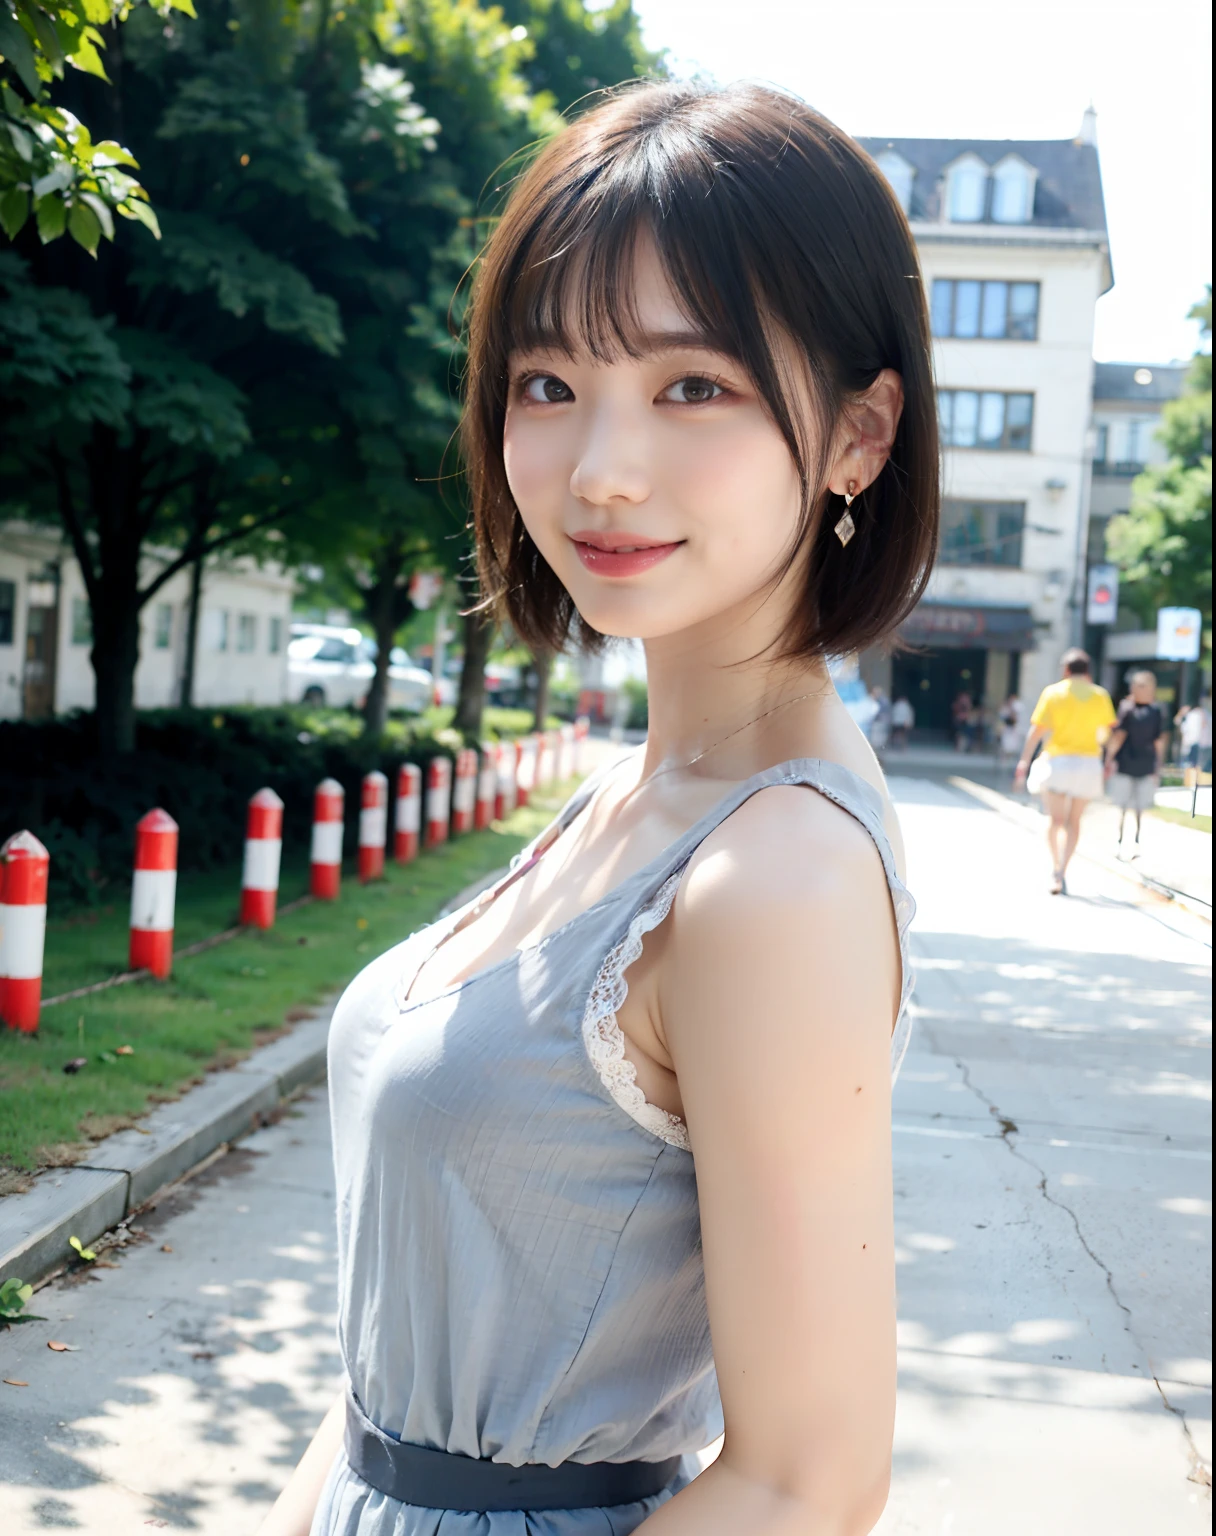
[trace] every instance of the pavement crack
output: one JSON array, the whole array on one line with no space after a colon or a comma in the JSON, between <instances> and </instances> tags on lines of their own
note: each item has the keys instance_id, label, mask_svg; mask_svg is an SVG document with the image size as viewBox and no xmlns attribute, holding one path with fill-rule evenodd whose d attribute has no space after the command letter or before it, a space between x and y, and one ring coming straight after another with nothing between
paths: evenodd
<instances>
[{"instance_id":1,"label":"pavement crack","mask_svg":"<svg viewBox=\"0 0 1216 1536\"><path fill-rule=\"evenodd\" d=\"M1024 1152L1014 1139L1018 1133L1018 1126L983 1091L972 1079L968 1064L955 1054L939 1052L931 1031L922 1024L922 1030L938 1054L949 1054L967 1090L984 1105L1000 1127L1000 1136L1013 1156L1038 1175L1037 1189L1044 1200L1066 1214L1085 1253L1103 1275L1110 1296L1124 1316L1125 1332L1146 1362L1152 1358L1136 1332L1131 1311L1118 1294L1113 1272L1088 1241L1076 1212L1068 1203L1056 1197L1048 1188L1047 1172ZM1189 1462L1188 1481L1209 1489L1211 1485L1211 1469L1196 1445L1185 1410L1172 1403L1160 1379L1153 1373L1151 1377L1164 1409L1179 1421ZM1107 1363L1103 1353L1103 1366Z\"/></svg>"}]
</instances>

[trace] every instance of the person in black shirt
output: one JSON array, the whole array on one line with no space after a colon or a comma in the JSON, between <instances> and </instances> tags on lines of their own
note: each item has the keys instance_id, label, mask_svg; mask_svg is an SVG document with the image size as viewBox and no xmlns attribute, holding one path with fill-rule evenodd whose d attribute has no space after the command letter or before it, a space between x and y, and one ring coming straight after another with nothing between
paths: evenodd
<instances>
[{"instance_id":1,"label":"person in black shirt","mask_svg":"<svg viewBox=\"0 0 1216 1536\"><path fill-rule=\"evenodd\" d=\"M1121 808L1118 841L1122 846L1127 811L1133 811L1135 818L1135 844L1139 845L1142 813L1152 805L1168 737L1168 727L1164 713L1156 703L1156 676L1148 670L1131 675L1129 695L1119 705L1116 724L1106 744L1105 755L1109 798Z\"/></svg>"}]
</instances>

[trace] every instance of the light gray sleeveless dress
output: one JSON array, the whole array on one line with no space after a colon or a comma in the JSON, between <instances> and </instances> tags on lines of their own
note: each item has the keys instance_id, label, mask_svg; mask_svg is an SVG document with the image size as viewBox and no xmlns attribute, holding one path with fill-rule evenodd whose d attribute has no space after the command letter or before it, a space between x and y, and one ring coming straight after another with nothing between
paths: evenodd
<instances>
[{"instance_id":1,"label":"light gray sleeveless dress","mask_svg":"<svg viewBox=\"0 0 1216 1536\"><path fill-rule=\"evenodd\" d=\"M353 1389L371 1421L394 1437L457 1454L518 1464L685 1458L681 1475L663 1495L626 1505L573 1511L482 1513L431 1510L397 1501L363 1483L339 1451L320 1497L310 1536L626 1536L698 1470L694 1454L722 1434L722 1419L707 1318L693 1159L683 1122L642 1099L614 1016L627 991L623 972L641 953L643 935L666 916L687 863L706 836L755 792L773 785L808 784L855 816L878 846L890 885L904 964L903 995L890 1049L893 1079L908 1045L908 929L915 904L897 877L876 791L851 771L825 761L797 758L746 779L656 859L540 942L485 968L431 1000L405 1001L413 974L474 903L420 931L373 962L347 988L333 1016L327 1056L337 1192L339 1343ZM563 829L581 812L603 775L596 774L574 795L557 819Z\"/></svg>"}]
</instances>

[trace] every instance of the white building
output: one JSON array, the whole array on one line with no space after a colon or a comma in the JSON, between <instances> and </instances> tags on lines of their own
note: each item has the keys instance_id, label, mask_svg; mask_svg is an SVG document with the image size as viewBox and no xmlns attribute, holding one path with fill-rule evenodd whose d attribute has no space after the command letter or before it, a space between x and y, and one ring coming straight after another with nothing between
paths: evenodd
<instances>
[{"instance_id":1,"label":"white building","mask_svg":"<svg viewBox=\"0 0 1216 1536\"><path fill-rule=\"evenodd\" d=\"M92 709L94 697L89 606L79 567L69 548L54 530L9 522L0 526L0 718L37 718L74 709ZM286 697L286 650L290 628L293 581L283 570L244 559L209 564L204 576L196 657L194 700L198 705L277 704ZM180 703L189 603L189 574L184 570L174 575L144 608L140 618L140 658L135 681L136 708L155 708ZM150 581L171 557L151 555L142 578Z\"/></svg>"},{"instance_id":2,"label":"white building","mask_svg":"<svg viewBox=\"0 0 1216 1536\"><path fill-rule=\"evenodd\" d=\"M992 711L1011 689L1032 703L1042 686L1056 678L1062 650L1081 641L1092 436L1091 416L1092 346L1096 301L1113 283L1092 110L1076 139L1067 141L863 140L906 208L918 246L931 312L944 460L942 533L939 560L926 595L902 631L919 649L888 658L875 651L863 656L863 675L913 702L920 729L946 730L954 696L966 691Z\"/></svg>"}]
</instances>

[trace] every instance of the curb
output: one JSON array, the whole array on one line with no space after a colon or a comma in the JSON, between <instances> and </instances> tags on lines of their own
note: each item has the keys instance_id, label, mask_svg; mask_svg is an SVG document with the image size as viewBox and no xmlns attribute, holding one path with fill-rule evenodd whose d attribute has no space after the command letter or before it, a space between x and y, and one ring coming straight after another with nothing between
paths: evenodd
<instances>
[{"instance_id":1,"label":"curb","mask_svg":"<svg viewBox=\"0 0 1216 1536\"><path fill-rule=\"evenodd\" d=\"M86 1246L150 1200L163 1187L178 1180L223 1145L258 1129L264 1116L301 1087L326 1079L326 1044L335 998L289 1033L259 1049L235 1067L209 1074L206 1081L169 1103L159 1105L141 1121L140 1130L127 1129L98 1142L81 1163L36 1174L31 1190L0 1199L0 1282L14 1276L35 1286L75 1255L67 1240L74 1235Z\"/></svg>"}]
</instances>

